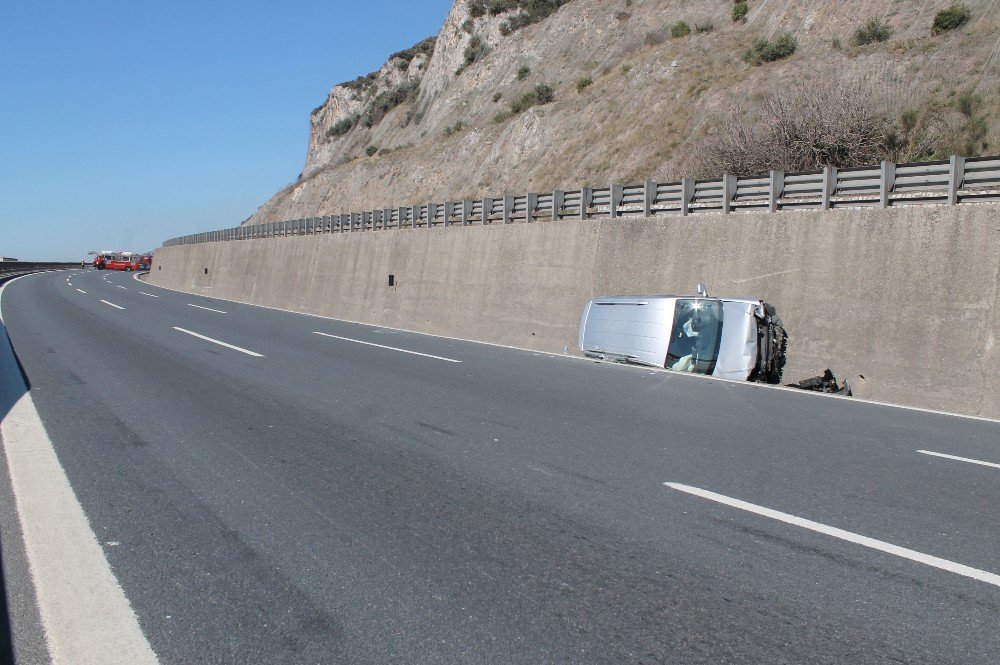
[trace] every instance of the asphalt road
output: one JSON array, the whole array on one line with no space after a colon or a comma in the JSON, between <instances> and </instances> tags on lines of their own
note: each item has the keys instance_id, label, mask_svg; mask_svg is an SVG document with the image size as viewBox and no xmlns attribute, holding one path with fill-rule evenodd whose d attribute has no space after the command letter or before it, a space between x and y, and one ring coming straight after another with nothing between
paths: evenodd
<instances>
[{"instance_id":1,"label":"asphalt road","mask_svg":"<svg viewBox=\"0 0 1000 665\"><path fill-rule=\"evenodd\" d=\"M996 663L1000 656L1000 468L917 452L922 450L1000 464L1000 424L458 341L282 312L164 290L137 282L128 274L75 271L31 276L10 284L3 296L3 316L39 413L77 497L155 653L163 663L328 662L355 663L804 663L811 662ZM664 484L682 484L837 529L823 532ZM850 541L852 534L920 553L924 560ZM983 572L979 577L927 564L933 557Z\"/></svg>"}]
</instances>

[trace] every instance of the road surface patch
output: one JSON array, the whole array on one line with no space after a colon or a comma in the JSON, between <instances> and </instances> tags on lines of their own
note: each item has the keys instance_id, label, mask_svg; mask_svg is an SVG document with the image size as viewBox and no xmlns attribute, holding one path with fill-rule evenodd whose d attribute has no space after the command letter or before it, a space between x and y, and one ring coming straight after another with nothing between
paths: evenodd
<instances>
[{"instance_id":1,"label":"road surface patch","mask_svg":"<svg viewBox=\"0 0 1000 665\"><path fill-rule=\"evenodd\" d=\"M227 312L225 311L188 303L188 307L189 306L196 308L214 312L222 314L227 314Z\"/></svg>"},{"instance_id":2,"label":"road surface patch","mask_svg":"<svg viewBox=\"0 0 1000 665\"><path fill-rule=\"evenodd\" d=\"M740 500L699 488L672 482L664 482L665 486L683 492L779 521L827 535L957 574L996 586L1000 586L1000 575L961 564L844 530Z\"/></svg>"},{"instance_id":3,"label":"road surface patch","mask_svg":"<svg viewBox=\"0 0 1000 665\"><path fill-rule=\"evenodd\" d=\"M330 334L316 331L314 331L314 334L341 340L400 352L455 363L461 363L461 360L454 359L413 351L369 342Z\"/></svg>"},{"instance_id":4,"label":"road surface patch","mask_svg":"<svg viewBox=\"0 0 1000 665\"><path fill-rule=\"evenodd\" d=\"M1000 464L989 462L942 453L925 450L917 450L916 452L928 455L959 461L985 466L995 468L1000 468Z\"/></svg>"},{"instance_id":5,"label":"road surface patch","mask_svg":"<svg viewBox=\"0 0 1000 665\"><path fill-rule=\"evenodd\" d=\"M263 355L250 350L208 337L186 329L174 326L173 329L178 331L195 337L236 351L255 357L264 357Z\"/></svg>"}]
</instances>

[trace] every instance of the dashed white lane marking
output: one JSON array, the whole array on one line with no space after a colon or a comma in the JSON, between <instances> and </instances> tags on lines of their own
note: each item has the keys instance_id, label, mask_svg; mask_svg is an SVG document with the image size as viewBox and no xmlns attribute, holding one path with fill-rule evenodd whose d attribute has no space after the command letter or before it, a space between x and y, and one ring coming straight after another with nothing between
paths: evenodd
<instances>
[{"instance_id":1,"label":"dashed white lane marking","mask_svg":"<svg viewBox=\"0 0 1000 665\"><path fill-rule=\"evenodd\" d=\"M188 303L188 307L189 306L196 308L214 312L222 314L227 314L227 312L220 310Z\"/></svg>"},{"instance_id":2,"label":"dashed white lane marking","mask_svg":"<svg viewBox=\"0 0 1000 665\"><path fill-rule=\"evenodd\" d=\"M157 295L152 294L143 292L138 292L142 295L150 297L159 298L159 296Z\"/></svg>"},{"instance_id":3,"label":"dashed white lane marking","mask_svg":"<svg viewBox=\"0 0 1000 665\"><path fill-rule=\"evenodd\" d=\"M143 632L124 592L114 574L60 463L35 407L30 392L26 392L7 336L0 327L0 396L14 405L0 420L0 435L7 460L16 509L24 536L24 549L35 591L50 658L55 663L156 664L157 658Z\"/></svg>"},{"instance_id":4,"label":"dashed white lane marking","mask_svg":"<svg viewBox=\"0 0 1000 665\"><path fill-rule=\"evenodd\" d=\"M461 360L454 359L393 347L345 337L314 331L314 334L341 340L400 352L455 363L461 363Z\"/></svg>"},{"instance_id":5,"label":"dashed white lane marking","mask_svg":"<svg viewBox=\"0 0 1000 665\"><path fill-rule=\"evenodd\" d=\"M127 287L121 286L122 285L117 285L116 284L117 288L126 289L127 291Z\"/></svg>"},{"instance_id":6,"label":"dashed white lane marking","mask_svg":"<svg viewBox=\"0 0 1000 665\"><path fill-rule=\"evenodd\" d=\"M174 326L173 329L206 341L255 357L264 357L263 355L238 346L233 345L200 334L186 329Z\"/></svg>"},{"instance_id":7,"label":"dashed white lane marking","mask_svg":"<svg viewBox=\"0 0 1000 665\"><path fill-rule=\"evenodd\" d=\"M1000 575L902 547L827 525L695 487L667 481L664 485L670 488L779 521L820 533L947 571L996 586L1000 586Z\"/></svg>"},{"instance_id":8,"label":"dashed white lane marking","mask_svg":"<svg viewBox=\"0 0 1000 665\"><path fill-rule=\"evenodd\" d=\"M947 454L925 450L917 450L916 452L928 455L959 461L985 466L995 468L1000 468L1000 464L989 462Z\"/></svg>"},{"instance_id":9,"label":"dashed white lane marking","mask_svg":"<svg viewBox=\"0 0 1000 665\"><path fill-rule=\"evenodd\" d=\"M86 294L87 292L81 289L77 288L76 287L76 291L77 291L83 294Z\"/></svg>"},{"instance_id":10,"label":"dashed white lane marking","mask_svg":"<svg viewBox=\"0 0 1000 665\"><path fill-rule=\"evenodd\" d=\"M125 308L116 304L110 302L103 299L99 301L110 306L116 308L120 310L124 310Z\"/></svg>"}]
</instances>

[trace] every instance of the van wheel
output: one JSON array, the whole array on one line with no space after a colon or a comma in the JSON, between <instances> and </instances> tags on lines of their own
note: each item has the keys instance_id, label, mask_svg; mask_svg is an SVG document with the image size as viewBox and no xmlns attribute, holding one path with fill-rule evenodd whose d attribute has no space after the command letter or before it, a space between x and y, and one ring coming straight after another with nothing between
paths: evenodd
<instances>
[{"instance_id":1,"label":"van wheel","mask_svg":"<svg viewBox=\"0 0 1000 665\"><path fill-rule=\"evenodd\" d=\"M124 270L127 272L130 272L131 271L131 267L126 267Z\"/></svg>"}]
</instances>

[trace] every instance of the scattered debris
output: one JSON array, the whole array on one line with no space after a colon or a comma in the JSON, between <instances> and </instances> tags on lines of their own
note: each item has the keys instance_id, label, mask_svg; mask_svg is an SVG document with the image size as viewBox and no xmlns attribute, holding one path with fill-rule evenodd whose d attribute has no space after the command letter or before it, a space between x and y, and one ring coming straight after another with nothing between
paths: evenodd
<instances>
[{"instance_id":1,"label":"scattered debris","mask_svg":"<svg viewBox=\"0 0 1000 665\"><path fill-rule=\"evenodd\" d=\"M826 369L824 374L802 380L797 383L790 383L786 386L800 389L847 396L851 396L852 392L846 380L841 388L834 375L830 369Z\"/></svg>"}]
</instances>

